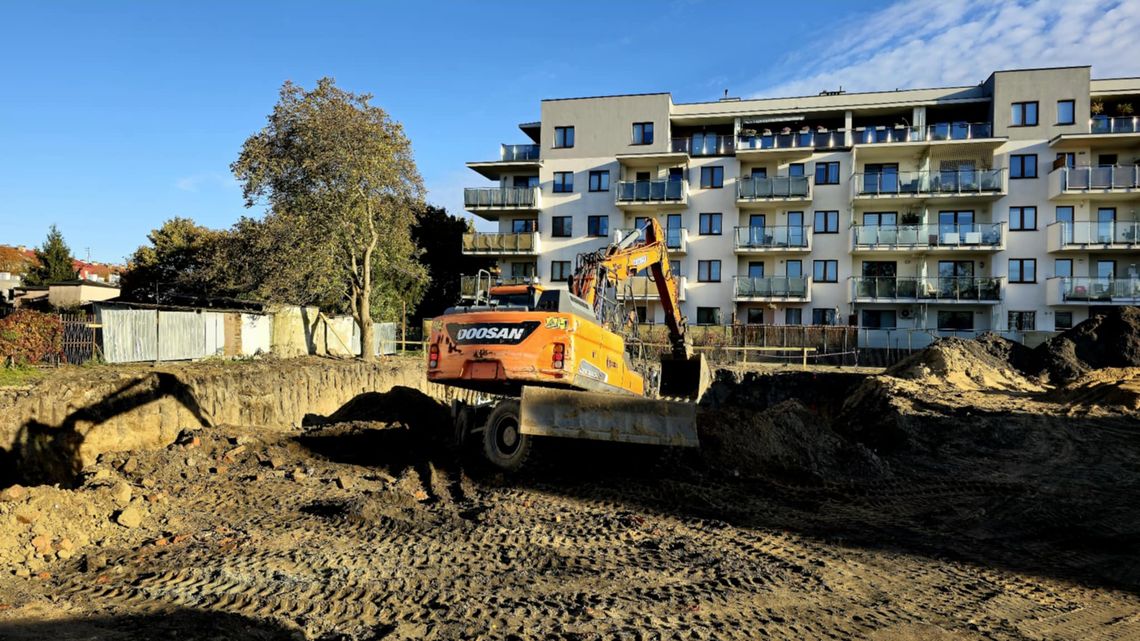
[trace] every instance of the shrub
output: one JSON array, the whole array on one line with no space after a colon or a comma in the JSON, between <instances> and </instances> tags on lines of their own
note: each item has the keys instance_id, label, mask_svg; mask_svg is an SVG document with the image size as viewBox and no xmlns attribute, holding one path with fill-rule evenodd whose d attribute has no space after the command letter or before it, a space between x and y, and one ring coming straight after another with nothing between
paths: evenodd
<instances>
[{"instance_id":1,"label":"shrub","mask_svg":"<svg viewBox=\"0 0 1140 641\"><path fill-rule=\"evenodd\" d=\"M19 310L0 320L0 363L20 365L41 363L52 356L62 356L62 323L58 316L27 310Z\"/></svg>"}]
</instances>

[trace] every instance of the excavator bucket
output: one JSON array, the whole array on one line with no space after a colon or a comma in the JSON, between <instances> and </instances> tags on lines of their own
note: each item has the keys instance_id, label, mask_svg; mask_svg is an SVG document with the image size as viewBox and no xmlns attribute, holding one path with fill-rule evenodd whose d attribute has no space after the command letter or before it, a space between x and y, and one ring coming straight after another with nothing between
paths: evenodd
<instances>
[{"instance_id":1,"label":"excavator bucket","mask_svg":"<svg viewBox=\"0 0 1140 641\"><path fill-rule=\"evenodd\" d=\"M688 358L681 358L666 354L661 356L661 373L659 387L659 396L666 398L680 398L695 401L699 401L711 383L711 375L707 362L702 354L696 354Z\"/></svg>"},{"instance_id":2,"label":"excavator bucket","mask_svg":"<svg viewBox=\"0 0 1140 641\"><path fill-rule=\"evenodd\" d=\"M647 398L639 396L527 386L522 389L520 408L520 432L527 435L560 437L655 445L698 447L695 413L696 404Z\"/></svg>"}]
</instances>

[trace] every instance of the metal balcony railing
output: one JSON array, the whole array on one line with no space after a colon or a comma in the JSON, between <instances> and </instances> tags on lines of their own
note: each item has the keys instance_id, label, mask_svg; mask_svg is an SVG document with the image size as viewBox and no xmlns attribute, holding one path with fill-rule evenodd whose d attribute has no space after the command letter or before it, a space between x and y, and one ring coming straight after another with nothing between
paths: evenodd
<instances>
[{"instance_id":1,"label":"metal balcony railing","mask_svg":"<svg viewBox=\"0 0 1140 641\"><path fill-rule=\"evenodd\" d=\"M907 300L932 301L996 302L1001 300L1003 279L996 277L948 277L852 277L852 291L855 299Z\"/></svg>"},{"instance_id":2,"label":"metal balcony railing","mask_svg":"<svg viewBox=\"0 0 1140 641\"><path fill-rule=\"evenodd\" d=\"M501 144L501 161L518 161L535 160L539 159L540 150L540 146L536 144Z\"/></svg>"},{"instance_id":3,"label":"metal balcony railing","mask_svg":"<svg viewBox=\"0 0 1140 641\"><path fill-rule=\"evenodd\" d=\"M737 197L741 200L761 200L785 198L798 198L807 197L810 192L810 185L808 176L775 176L768 178L761 178L745 177L738 180Z\"/></svg>"},{"instance_id":4,"label":"metal balcony railing","mask_svg":"<svg viewBox=\"0 0 1140 641\"><path fill-rule=\"evenodd\" d=\"M462 252L469 254L533 254L538 252L538 233L534 231L518 233L471 232L462 234Z\"/></svg>"},{"instance_id":5,"label":"metal balcony railing","mask_svg":"<svg viewBox=\"0 0 1140 641\"><path fill-rule=\"evenodd\" d=\"M535 205L537 187L521 187L505 188L493 187L491 188L464 188L464 195L465 207L470 208L531 208Z\"/></svg>"},{"instance_id":6,"label":"metal balcony railing","mask_svg":"<svg viewBox=\"0 0 1140 641\"><path fill-rule=\"evenodd\" d=\"M738 298L806 298L810 290L811 279L806 277L794 277L780 276L762 277L734 276L734 295Z\"/></svg>"},{"instance_id":7,"label":"metal balcony railing","mask_svg":"<svg viewBox=\"0 0 1140 641\"><path fill-rule=\"evenodd\" d=\"M842 129L832 131L807 131L783 133L772 133L742 134L738 136L736 147L737 151L746 150L793 149L797 148L814 149L827 149L847 146L846 131Z\"/></svg>"},{"instance_id":8,"label":"metal balcony railing","mask_svg":"<svg viewBox=\"0 0 1140 641\"><path fill-rule=\"evenodd\" d=\"M980 248L999 247L1003 244L1004 227L1006 223L967 223L961 224L891 225L857 225L853 226L854 246L859 247L976 247Z\"/></svg>"},{"instance_id":9,"label":"metal balcony railing","mask_svg":"<svg viewBox=\"0 0 1140 641\"><path fill-rule=\"evenodd\" d=\"M806 249L810 247L811 231L811 226L754 226L735 227L734 248L739 249L784 249L801 248Z\"/></svg>"},{"instance_id":10,"label":"metal balcony railing","mask_svg":"<svg viewBox=\"0 0 1140 641\"><path fill-rule=\"evenodd\" d=\"M1054 277L1047 280L1047 286L1051 288L1058 288L1060 300L1064 302L1135 304L1140 303L1140 278L1102 278L1080 277Z\"/></svg>"},{"instance_id":11,"label":"metal balcony railing","mask_svg":"<svg viewBox=\"0 0 1140 641\"><path fill-rule=\"evenodd\" d=\"M1060 171L1060 187L1062 191L1079 191L1113 189L1135 189L1140 188L1140 164L1132 165L1117 165L1062 167L1053 171Z\"/></svg>"},{"instance_id":12,"label":"metal balcony railing","mask_svg":"<svg viewBox=\"0 0 1140 641\"><path fill-rule=\"evenodd\" d=\"M976 123L960 122L944 122L926 126L882 127L855 127L853 134L853 144L870 144L982 139L992 137L992 124L987 122Z\"/></svg>"},{"instance_id":13,"label":"metal balcony railing","mask_svg":"<svg viewBox=\"0 0 1140 641\"><path fill-rule=\"evenodd\" d=\"M957 195L1000 193L1004 190L1004 169L998 169L968 169L928 171L874 172L861 172L855 174L854 186L857 196L903 195Z\"/></svg>"},{"instance_id":14,"label":"metal balcony railing","mask_svg":"<svg viewBox=\"0 0 1140 641\"><path fill-rule=\"evenodd\" d=\"M664 179L662 180L634 181L618 181L616 185L615 198L617 203L633 203L642 202L646 203L675 201L679 202L684 200L687 189L687 180Z\"/></svg>"},{"instance_id":15,"label":"metal balcony railing","mask_svg":"<svg viewBox=\"0 0 1140 641\"><path fill-rule=\"evenodd\" d=\"M1076 221L1074 222L1055 222L1047 226L1048 235L1052 237L1058 233L1059 246L1116 245L1140 245L1140 222L1132 221Z\"/></svg>"},{"instance_id":16,"label":"metal balcony railing","mask_svg":"<svg viewBox=\"0 0 1140 641\"><path fill-rule=\"evenodd\" d=\"M1094 134L1133 133L1140 133L1140 117L1133 116L1111 117L1101 115L1090 118L1090 132Z\"/></svg>"}]
</instances>

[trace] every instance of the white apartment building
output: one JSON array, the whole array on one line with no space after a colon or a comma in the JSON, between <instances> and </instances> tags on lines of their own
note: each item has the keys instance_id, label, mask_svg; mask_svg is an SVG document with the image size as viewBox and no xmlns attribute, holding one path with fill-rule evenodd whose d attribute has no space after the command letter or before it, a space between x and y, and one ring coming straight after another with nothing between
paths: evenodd
<instances>
[{"instance_id":1,"label":"white apartment building","mask_svg":"<svg viewBox=\"0 0 1140 641\"><path fill-rule=\"evenodd\" d=\"M545 286L563 286L578 254L604 247L616 233L654 216L666 230L674 269L683 279L683 310L693 324L858 324L866 347L908 328L927 329L929 335L986 331L1062 330L1082 321L1100 306L1140 304L1140 117L1140 78L1094 80L1088 66L996 72L977 86L860 93L826 92L814 96L675 104L667 93L542 100L540 121L519 125L534 144L503 145L499 160L467 163L494 185L465 189L466 209L498 224L498 231L466 236L463 252L495 256L504 279L537 277ZM663 322L652 286L638 281L630 291L645 322Z\"/></svg>"}]
</instances>

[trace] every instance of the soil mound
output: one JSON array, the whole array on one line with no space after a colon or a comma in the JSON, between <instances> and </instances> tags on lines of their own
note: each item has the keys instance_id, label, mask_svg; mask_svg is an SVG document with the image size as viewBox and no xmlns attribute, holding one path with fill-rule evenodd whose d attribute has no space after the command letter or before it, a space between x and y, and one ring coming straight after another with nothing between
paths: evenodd
<instances>
[{"instance_id":1,"label":"soil mound","mask_svg":"<svg viewBox=\"0 0 1140 641\"><path fill-rule=\"evenodd\" d=\"M1038 347L1042 365L1054 383L1062 384L1077 380L1081 375L1094 369L1111 368L1140 367L1140 307L1119 307L1102 314L1094 316L1063 333L1052 338Z\"/></svg>"},{"instance_id":2,"label":"soil mound","mask_svg":"<svg viewBox=\"0 0 1140 641\"><path fill-rule=\"evenodd\" d=\"M1140 368L1106 368L1087 372L1058 392L1058 397L1060 401L1092 411L1104 408L1114 411L1140 411Z\"/></svg>"},{"instance_id":3,"label":"soil mound","mask_svg":"<svg viewBox=\"0 0 1140 641\"><path fill-rule=\"evenodd\" d=\"M1015 353L1015 349L1007 346L997 340L977 341L951 337L937 340L929 347L901 361L884 372L885 376L965 390L997 389L1011 391L1042 391L1041 387L1027 379L1005 358L998 354Z\"/></svg>"},{"instance_id":4,"label":"soil mound","mask_svg":"<svg viewBox=\"0 0 1140 641\"><path fill-rule=\"evenodd\" d=\"M1007 363L1022 374L1033 375L1040 373L1041 369L1041 356L1035 349L1027 347L1022 343L1007 339L994 332L986 332L979 335L975 340L987 352L996 358Z\"/></svg>"},{"instance_id":5,"label":"soil mound","mask_svg":"<svg viewBox=\"0 0 1140 641\"><path fill-rule=\"evenodd\" d=\"M354 422L372 422L399 423L410 426L424 424L445 425L449 420L448 411L442 404L418 390L403 386L396 386L386 392L365 392L350 400L330 415L326 416L311 414L304 418L303 425L307 426Z\"/></svg>"}]
</instances>

